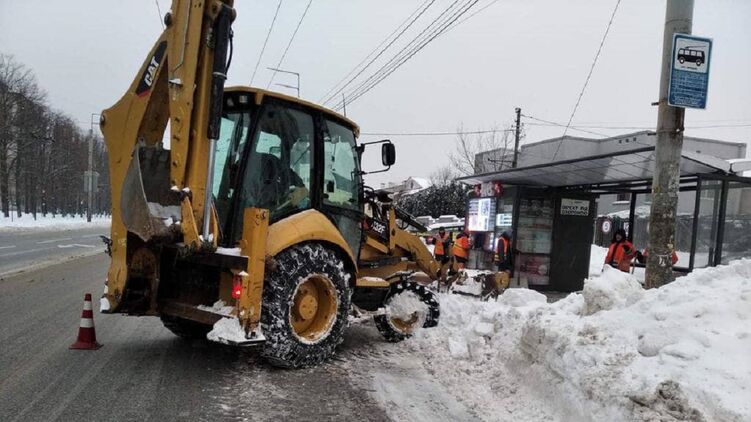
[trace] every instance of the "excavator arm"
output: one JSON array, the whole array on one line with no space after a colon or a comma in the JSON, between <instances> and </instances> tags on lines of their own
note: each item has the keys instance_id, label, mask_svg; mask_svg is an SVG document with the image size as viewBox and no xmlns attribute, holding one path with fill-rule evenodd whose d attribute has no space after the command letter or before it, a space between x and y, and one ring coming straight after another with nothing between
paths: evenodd
<instances>
[{"instance_id":1,"label":"excavator arm","mask_svg":"<svg viewBox=\"0 0 751 422\"><path fill-rule=\"evenodd\" d=\"M218 136L228 51L231 43L231 22L234 18L233 0L174 0L170 11L165 17L165 28L147 56L126 93L116 104L101 113L100 125L109 154L110 180L112 196L111 263L103 306L111 312L117 311L129 277L128 242L173 242L180 240L193 249L216 247L218 235L217 223L211 205L211 196L214 143ZM170 127L170 150L163 148L162 141L168 123Z\"/></svg>"},{"instance_id":2,"label":"excavator arm","mask_svg":"<svg viewBox=\"0 0 751 422\"><path fill-rule=\"evenodd\" d=\"M400 228L396 222L399 212L390 202L386 203L373 201L370 206L384 209L383 216L388 219L383 230L366 230L366 238L360 254L360 272L362 276L370 276L386 278L395 273L402 271L419 271L425 273L431 281L438 278L441 264L435 260L431 253L419 237Z\"/></svg>"}]
</instances>

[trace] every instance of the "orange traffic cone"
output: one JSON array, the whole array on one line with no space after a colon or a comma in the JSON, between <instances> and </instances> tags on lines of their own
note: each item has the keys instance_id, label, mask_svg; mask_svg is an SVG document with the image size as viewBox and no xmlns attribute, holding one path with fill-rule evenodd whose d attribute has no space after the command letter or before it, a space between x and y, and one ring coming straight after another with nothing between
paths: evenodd
<instances>
[{"instance_id":1,"label":"orange traffic cone","mask_svg":"<svg viewBox=\"0 0 751 422\"><path fill-rule=\"evenodd\" d=\"M94 324L92 306L92 299L90 293L85 293L84 304L80 323L77 341L68 348L74 349L95 350L103 346L98 343L97 344Z\"/></svg>"}]
</instances>

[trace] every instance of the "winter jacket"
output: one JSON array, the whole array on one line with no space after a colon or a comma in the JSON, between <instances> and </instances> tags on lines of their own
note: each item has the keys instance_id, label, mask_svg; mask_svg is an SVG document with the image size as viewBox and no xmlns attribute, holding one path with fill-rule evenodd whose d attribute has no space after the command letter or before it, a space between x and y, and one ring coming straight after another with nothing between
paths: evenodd
<instances>
[{"instance_id":1,"label":"winter jacket","mask_svg":"<svg viewBox=\"0 0 751 422\"><path fill-rule=\"evenodd\" d=\"M466 234L460 234L455 241L452 251L454 256L467 259L470 247L469 239Z\"/></svg>"}]
</instances>

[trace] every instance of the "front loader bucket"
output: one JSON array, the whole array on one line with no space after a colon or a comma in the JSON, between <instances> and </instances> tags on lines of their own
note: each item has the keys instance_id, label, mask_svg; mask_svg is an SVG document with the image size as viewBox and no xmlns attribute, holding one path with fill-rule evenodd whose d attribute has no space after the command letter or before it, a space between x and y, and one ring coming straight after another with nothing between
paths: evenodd
<instances>
[{"instance_id":1,"label":"front loader bucket","mask_svg":"<svg viewBox=\"0 0 751 422\"><path fill-rule=\"evenodd\" d=\"M157 146L136 146L124 182L121 194L121 210L123 222L127 230L139 236L142 240L147 241L156 237L167 237L170 233L170 226L173 222L182 220L178 193L171 190L170 185L170 151Z\"/></svg>"}]
</instances>

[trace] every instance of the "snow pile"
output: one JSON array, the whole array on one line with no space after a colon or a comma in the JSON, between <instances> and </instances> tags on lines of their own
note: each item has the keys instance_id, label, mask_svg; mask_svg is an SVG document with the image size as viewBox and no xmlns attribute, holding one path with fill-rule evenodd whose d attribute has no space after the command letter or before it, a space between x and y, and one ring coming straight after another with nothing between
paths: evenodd
<instances>
[{"instance_id":1,"label":"snow pile","mask_svg":"<svg viewBox=\"0 0 751 422\"><path fill-rule=\"evenodd\" d=\"M437 328L420 331L405 345L423 356L430 369L471 403L488 407L488 412L502 412L509 374L542 400L552 401L571 420L751 420L751 325L751 260L741 260L722 267L702 269L659 289L643 290L639 282L631 275L607 268L600 277L587 280L583 291L548 305L544 296L534 291L510 288L495 302L483 302L456 295L441 295L441 318Z\"/></svg>"},{"instance_id":2,"label":"snow pile","mask_svg":"<svg viewBox=\"0 0 751 422\"><path fill-rule=\"evenodd\" d=\"M214 325L212 330L206 336L208 340L226 344L235 344L242 343L246 341L245 333L240 324L238 318L220 318Z\"/></svg>"},{"instance_id":3,"label":"snow pile","mask_svg":"<svg viewBox=\"0 0 751 422\"><path fill-rule=\"evenodd\" d=\"M87 228L96 227L109 227L111 222L111 217L98 215L92 217L92 223L87 222L85 216L65 216L48 214L46 217L39 213L35 220L32 214L23 214L19 218L14 212L8 217L0 216L0 232L37 228L54 230Z\"/></svg>"},{"instance_id":4,"label":"snow pile","mask_svg":"<svg viewBox=\"0 0 751 422\"><path fill-rule=\"evenodd\" d=\"M416 294L410 291L405 291L405 292L398 294L391 299L386 306L386 312L390 317L406 321L411 319L416 313L420 323L416 326L421 326L429 309L428 305L421 300Z\"/></svg>"}]
</instances>

